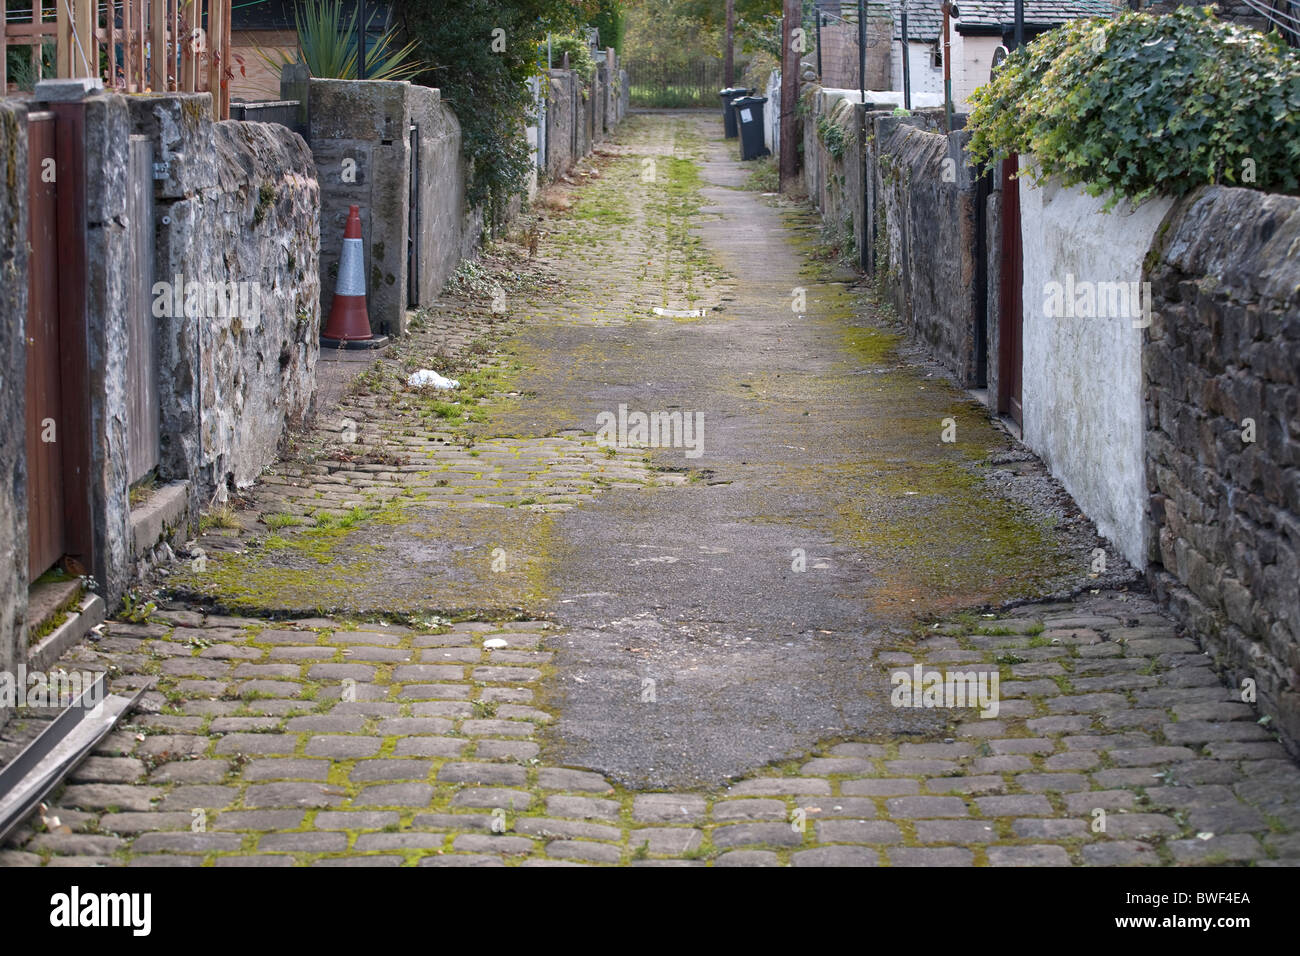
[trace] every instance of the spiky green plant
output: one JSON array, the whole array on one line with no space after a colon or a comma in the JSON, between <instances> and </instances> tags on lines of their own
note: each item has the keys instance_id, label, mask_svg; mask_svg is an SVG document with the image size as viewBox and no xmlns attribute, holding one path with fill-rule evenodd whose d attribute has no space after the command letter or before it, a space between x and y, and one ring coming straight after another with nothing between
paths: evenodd
<instances>
[{"instance_id":1,"label":"spiky green plant","mask_svg":"<svg viewBox=\"0 0 1300 956\"><path fill-rule=\"evenodd\" d=\"M357 44L357 13L355 8L345 22L341 0L302 0L295 9L295 24L298 37L298 50L292 55L281 52L273 55L259 50L264 61L277 73L287 64L304 63L313 78L358 79ZM398 48L398 31L390 28L367 46L366 80L408 80L423 70L425 65L411 58L417 46L414 41ZM367 19L367 29L373 19L373 15Z\"/></svg>"}]
</instances>

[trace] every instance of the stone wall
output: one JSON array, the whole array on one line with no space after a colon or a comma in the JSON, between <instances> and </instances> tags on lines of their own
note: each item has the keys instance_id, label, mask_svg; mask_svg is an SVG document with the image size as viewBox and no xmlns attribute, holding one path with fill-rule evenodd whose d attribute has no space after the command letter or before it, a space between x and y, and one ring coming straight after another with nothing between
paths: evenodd
<instances>
[{"instance_id":1,"label":"stone wall","mask_svg":"<svg viewBox=\"0 0 1300 956\"><path fill-rule=\"evenodd\" d=\"M27 146L25 110L14 101L0 100L0 316L4 317L0 324L0 415L7 424L0 432L0 670L12 672L25 657L28 551L25 428L19 425L25 421L26 348L25 343L28 272L27 211ZM0 726L7 720L8 710L0 707Z\"/></svg>"},{"instance_id":2,"label":"stone wall","mask_svg":"<svg viewBox=\"0 0 1300 956\"><path fill-rule=\"evenodd\" d=\"M1023 272L1023 360L1022 395L1024 443L1040 456L1086 514L1132 565L1140 569L1145 565L1143 467L1143 389L1141 383L1142 301L1141 286L1144 257L1172 202L1156 197L1135 208L1123 201L1110 212L1103 211L1106 197L1091 197L1080 187L1063 188L1053 179L1036 188L1029 175L1019 178ZM1022 170L1032 161L1022 156Z\"/></svg>"},{"instance_id":3,"label":"stone wall","mask_svg":"<svg viewBox=\"0 0 1300 956\"><path fill-rule=\"evenodd\" d=\"M801 92L809 108L809 119L802 123L804 150L804 184L810 200L818 209L827 225L839 231L848 231L852 227L853 207L860 204L859 194L849 190L847 180L848 168L853 165L849 152L851 142L854 156L860 133L855 105L844 91L821 89L810 85ZM832 137L837 138L841 147L838 157L832 147Z\"/></svg>"},{"instance_id":4,"label":"stone wall","mask_svg":"<svg viewBox=\"0 0 1300 956\"><path fill-rule=\"evenodd\" d=\"M558 178L570 169L580 154L576 152L576 125L579 121L581 101L578 91L577 77L572 71L550 70L548 74L548 95L546 139L547 143L546 160L546 174L551 179Z\"/></svg>"},{"instance_id":5,"label":"stone wall","mask_svg":"<svg viewBox=\"0 0 1300 956\"><path fill-rule=\"evenodd\" d=\"M882 272L881 281L910 337L950 370L964 387L978 386L984 371L978 338L987 307L986 292L980 281L984 266L981 234L983 192L964 152L969 135L960 129L948 135L942 134L943 112L923 109L904 117L893 116L895 93L871 94L864 105L857 91L826 89L813 85L800 92L809 117L802 125L805 189L827 224L851 242L850 258ZM827 137L838 137L842 148L832 151Z\"/></svg>"},{"instance_id":6,"label":"stone wall","mask_svg":"<svg viewBox=\"0 0 1300 956\"><path fill-rule=\"evenodd\" d=\"M577 85L577 113L576 122L577 130L575 160L586 156L591 152L595 144L594 125L595 101L594 78L583 78L575 74Z\"/></svg>"},{"instance_id":7,"label":"stone wall","mask_svg":"<svg viewBox=\"0 0 1300 956\"><path fill-rule=\"evenodd\" d=\"M629 91L626 71L617 67L617 60L611 49L590 77L584 78L574 71L555 69L547 71L544 90L547 99L544 130L538 134L545 138L545 177L552 180L561 177L581 158L591 153L597 143L607 138L624 119L628 111Z\"/></svg>"},{"instance_id":8,"label":"stone wall","mask_svg":"<svg viewBox=\"0 0 1300 956\"><path fill-rule=\"evenodd\" d=\"M466 205L467 169L462 154L461 125L451 109L441 102L439 90L403 82L314 80L308 81L308 141L320 173L321 203L321 280L324 322L328 322L349 206L359 205L366 259L367 306L372 330L377 334L404 335L410 306L432 304L464 257L471 255L483 232L482 212ZM412 158L410 126L418 127L419 254L416 281L411 281L407 239L411 227Z\"/></svg>"},{"instance_id":9,"label":"stone wall","mask_svg":"<svg viewBox=\"0 0 1300 956\"><path fill-rule=\"evenodd\" d=\"M1235 687L1248 677L1256 683L1259 710L1272 717L1292 752L1300 755L1300 361L1300 199L1235 188L1210 187L1179 201L1147 259L1155 313L1143 354L1143 377L1147 395L1145 479L1150 495L1148 516L1149 576L1160 595L1193 630Z\"/></svg>"},{"instance_id":10,"label":"stone wall","mask_svg":"<svg viewBox=\"0 0 1300 956\"><path fill-rule=\"evenodd\" d=\"M467 169L461 151L461 126L453 111L440 101L439 91L419 86L411 86L411 122L419 127L420 212L420 261L418 266L417 305L431 305L462 261L473 254L483 232L482 210L469 210L466 204Z\"/></svg>"},{"instance_id":11,"label":"stone wall","mask_svg":"<svg viewBox=\"0 0 1300 956\"><path fill-rule=\"evenodd\" d=\"M87 330L90 408L90 491L95 563L102 596L111 607L125 591L131 568L129 485L127 451L127 356L128 254L131 230L152 225L131 223L127 211L130 122L126 97L118 93L93 96L85 100L86 180Z\"/></svg>"},{"instance_id":12,"label":"stone wall","mask_svg":"<svg viewBox=\"0 0 1300 956\"><path fill-rule=\"evenodd\" d=\"M870 167L874 180L874 199L867 215L873 216L878 244L875 270L883 270L892 303L911 337L954 374L960 384L969 388L978 382L977 336L985 305L978 288L977 225L979 221L977 180L967 162L965 150L968 134L960 130L948 135L926 131L921 125L935 125L935 118L922 113L903 119L879 111L869 114L872 126Z\"/></svg>"},{"instance_id":13,"label":"stone wall","mask_svg":"<svg viewBox=\"0 0 1300 956\"><path fill-rule=\"evenodd\" d=\"M307 139L319 173L321 196L321 260L320 283L323 293L323 322L327 322L338 277L338 266L349 205L359 205L365 256L367 305L371 328L377 334L405 334L409 293L407 285L407 233L410 181L410 142L408 133L413 87L405 82L312 79L309 84ZM438 91L424 90L436 97Z\"/></svg>"},{"instance_id":14,"label":"stone wall","mask_svg":"<svg viewBox=\"0 0 1300 956\"><path fill-rule=\"evenodd\" d=\"M194 282L203 290L239 283L240 305L204 299L197 310L185 306L159 318L163 460L159 477L190 480L200 503L252 484L265 466L273 461L287 429L304 419L314 394L320 318L319 256L320 236L320 195L315 164L301 137L281 125L230 121L213 124L205 110L207 93L131 98L134 129L156 140L169 174L155 185L156 279L173 285L179 275L187 293Z\"/></svg>"},{"instance_id":15,"label":"stone wall","mask_svg":"<svg viewBox=\"0 0 1300 956\"><path fill-rule=\"evenodd\" d=\"M320 195L313 159L301 137L276 124L224 122L213 125L219 175L217 195L205 215L214 238L210 250L213 280L256 283L259 287L256 319L213 317L207 326L207 342L203 356L203 484L248 487L276 457L287 430L304 421L315 393L315 366L318 355L321 302L319 281Z\"/></svg>"}]
</instances>

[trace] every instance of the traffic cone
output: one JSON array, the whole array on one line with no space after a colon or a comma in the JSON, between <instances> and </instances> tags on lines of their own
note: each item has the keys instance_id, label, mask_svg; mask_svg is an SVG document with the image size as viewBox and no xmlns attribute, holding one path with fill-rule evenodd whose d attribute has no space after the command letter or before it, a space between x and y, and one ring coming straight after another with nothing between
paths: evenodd
<instances>
[{"instance_id":1,"label":"traffic cone","mask_svg":"<svg viewBox=\"0 0 1300 956\"><path fill-rule=\"evenodd\" d=\"M364 255L358 205L351 205L346 225L338 271L338 279L328 322L321 336L322 347L364 349L381 347L388 342L387 336L372 336L367 310L364 265Z\"/></svg>"}]
</instances>

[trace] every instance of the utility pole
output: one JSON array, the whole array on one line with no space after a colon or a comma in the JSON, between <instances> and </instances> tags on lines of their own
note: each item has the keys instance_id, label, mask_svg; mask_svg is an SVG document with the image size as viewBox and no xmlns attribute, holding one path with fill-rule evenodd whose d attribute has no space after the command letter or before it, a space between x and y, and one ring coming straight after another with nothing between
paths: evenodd
<instances>
[{"instance_id":1,"label":"utility pole","mask_svg":"<svg viewBox=\"0 0 1300 956\"><path fill-rule=\"evenodd\" d=\"M734 88L734 43L735 13L734 0L726 0L725 7L725 14L726 20L725 29L724 70L724 88Z\"/></svg>"},{"instance_id":2,"label":"utility pole","mask_svg":"<svg viewBox=\"0 0 1300 956\"><path fill-rule=\"evenodd\" d=\"M910 49L908 29L908 17L907 0L902 0L901 22L902 67L904 94L904 108L910 111L911 107L910 86Z\"/></svg>"},{"instance_id":3,"label":"utility pole","mask_svg":"<svg viewBox=\"0 0 1300 956\"><path fill-rule=\"evenodd\" d=\"M793 185L797 172L796 116L801 62L800 52L795 49L794 31L801 23L801 0L783 0L781 98L780 111L779 178L780 189L784 191Z\"/></svg>"},{"instance_id":4,"label":"utility pole","mask_svg":"<svg viewBox=\"0 0 1300 956\"><path fill-rule=\"evenodd\" d=\"M959 11L957 6L949 0L943 0L943 27L942 50L944 72L945 122L945 132L951 133L952 129L952 105L950 35L950 20L959 17Z\"/></svg>"},{"instance_id":5,"label":"utility pole","mask_svg":"<svg viewBox=\"0 0 1300 956\"><path fill-rule=\"evenodd\" d=\"M866 13L867 7L866 0L858 0L858 38L860 103L865 103L865 76L866 54Z\"/></svg>"}]
</instances>

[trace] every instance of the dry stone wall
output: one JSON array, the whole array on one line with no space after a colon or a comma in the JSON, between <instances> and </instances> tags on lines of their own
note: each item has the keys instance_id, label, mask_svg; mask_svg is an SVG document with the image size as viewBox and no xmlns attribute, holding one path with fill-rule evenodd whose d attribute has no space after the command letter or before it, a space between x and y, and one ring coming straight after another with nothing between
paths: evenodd
<instances>
[{"instance_id":1,"label":"dry stone wall","mask_svg":"<svg viewBox=\"0 0 1300 956\"><path fill-rule=\"evenodd\" d=\"M1300 750L1300 199L1235 188L1211 187L1177 204L1147 258L1154 317L1143 353L1146 413L1149 573L1159 593L1193 630L1235 686L1252 679L1261 712L1271 716L1294 754Z\"/></svg>"}]
</instances>

